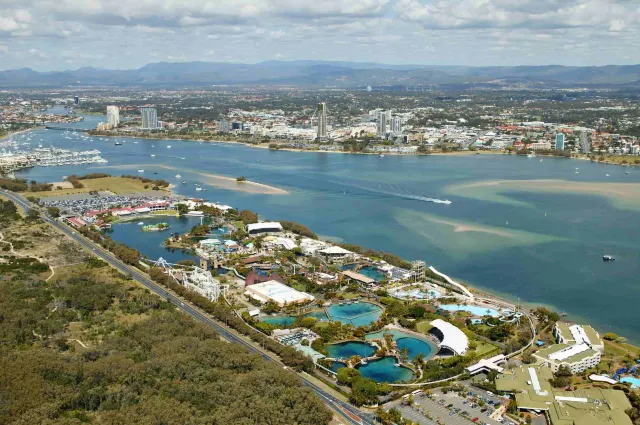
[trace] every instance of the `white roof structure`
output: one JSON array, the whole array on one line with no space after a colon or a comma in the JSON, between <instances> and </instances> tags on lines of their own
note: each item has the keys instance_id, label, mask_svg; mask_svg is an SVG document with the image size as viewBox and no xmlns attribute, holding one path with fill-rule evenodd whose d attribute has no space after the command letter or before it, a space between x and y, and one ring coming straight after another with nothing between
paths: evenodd
<instances>
[{"instance_id":1,"label":"white roof structure","mask_svg":"<svg viewBox=\"0 0 640 425\"><path fill-rule=\"evenodd\" d=\"M272 301L280 305L300 303L308 301L313 301L315 298L311 295L297 290L274 280L268 281L248 286L244 293L263 302Z\"/></svg>"},{"instance_id":2,"label":"white roof structure","mask_svg":"<svg viewBox=\"0 0 640 425\"><path fill-rule=\"evenodd\" d=\"M454 281L448 276L445 274L438 271L432 266L431 265L428 269L437 275L445 279L446 282L453 286L457 288L465 295L470 299L474 299L474 296L465 286L458 283Z\"/></svg>"},{"instance_id":3,"label":"white roof structure","mask_svg":"<svg viewBox=\"0 0 640 425\"><path fill-rule=\"evenodd\" d=\"M464 332L455 326L441 319L435 319L430 324L434 327L439 329L443 336L440 346L448 349L459 355L465 354L468 348L468 338L464 333Z\"/></svg>"},{"instance_id":4,"label":"white roof structure","mask_svg":"<svg viewBox=\"0 0 640 425\"><path fill-rule=\"evenodd\" d=\"M282 225L278 222L262 222L258 223L247 224L247 232L250 234L264 232L280 232L283 230Z\"/></svg>"},{"instance_id":5,"label":"white roof structure","mask_svg":"<svg viewBox=\"0 0 640 425\"><path fill-rule=\"evenodd\" d=\"M583 327L579 325L576 324L569 327L569 329L576 344L581 344L585 343L591 345L591 343Z\"/></svg>"},{"instance_id":6,"label":"white roof structure","mask_svg":"<svg viewBox=\"0 0 640 425\"><path fill-rule=\"evenodd\" d=\"M297 247L296 243L291 239L282 237L278 237L275 241L278 245L282 245L285 249L290 250L291 250Z\"/></svg>"},{"instance_id":7,"label":"white roof structure","mask_svg":"<svg viewBox=\"0 0 640 425\"><path fill-rule=\"evenodd\" d=\"M549 359L553 360L562 361L581 353L590 349L589 345L585 344L577 344L570 346L559 351L553 353L549 355Z\"/></svg>"},{"instance_id":8,"label":"white roof structure","mask_svg":"<svg viewBox=\"0 0 640 425\"><path fill-rule=\"evenodd\" d=\"M467 372L468 372L472 375L482 371L487 371L494 370L500 373L505 369L498 365L505 362L507 358L502 354L500 354L495 356L488 359L483 359L479 360L476 364L471 365L465 368Z\"/></svg>"},{"instance_id":9,"label":"white roof structure","mask_svg":"<svg viewBox=\"0 0 640 425\"><path fill-rule=\"evenodd\" d=\"M328 255L349 255L354 253L338 246L331 246L329 247L319 251L321 254Z\"/></svg>"}]
</instances>

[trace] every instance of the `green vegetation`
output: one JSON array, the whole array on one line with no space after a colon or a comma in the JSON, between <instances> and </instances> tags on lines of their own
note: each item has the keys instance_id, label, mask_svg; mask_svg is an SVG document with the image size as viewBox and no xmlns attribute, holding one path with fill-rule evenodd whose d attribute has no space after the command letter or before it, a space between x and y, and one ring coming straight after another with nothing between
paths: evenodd
<instances>
[{"instance_id":1,"label":"green vegetation","mask_svg":"<svg viewBox=\"0 0 640 425\"><path fill-rule=\"evenodd\" d=\"M376 251L372 249L365 248L354 244L343 243L338 245L345 249L368 257L381 259L394 266L409 269L411 268L411 263L402 259L397 255L380 251Z\"/></svg>"},{"instance_id":2,"label":"green vegetation","mask_svg":"<svg viewBox=\"0 0 640 425\"><path fill-rule=\"evenodd\" d=\"M317 235L307 227L301 224L295 222L289 221L280 221L281 226L282 225L283 229L297 234L301 236L306 237L313 239L318 239Z\"/></svg>"},{"instance_id":3,"label":"green vegetation","mask_svg":"<svg viewBox=\"0 0 640 425\"><path fill-rule=\"evenodd\" d=\"M244 176L240 176L236 178L236 181L239 182L243 182L247 181L247 178Z\"/></svg>"},{"instance_id":4,"label":"green vegetation","mask_svg":"<svg viewBox=\"0 0 640 425\"><path fill-rule=\"evenodd\" d=\"M34 192L51 191L53 185L49 184L37 183L34 179L29 182L25 179L18 179L0 178L0 188L8 190L15 192Z\"/></svg>"},{"instance_id":5,"label":"green vegetation","mask_svg":"<svg viewBox=\"0 0 640 425\"><path fill-rule=\"evenodd\" d=\"M348 400L355 405L359 406L377 404L379 395L388 394L392 389L390 385L385 383L377 383L371 379L362 377L361 373L357 369L344 367L337 370L337 379L339 384L346 385L351 387L351 393Z\"/></svg>"}]
</instances>

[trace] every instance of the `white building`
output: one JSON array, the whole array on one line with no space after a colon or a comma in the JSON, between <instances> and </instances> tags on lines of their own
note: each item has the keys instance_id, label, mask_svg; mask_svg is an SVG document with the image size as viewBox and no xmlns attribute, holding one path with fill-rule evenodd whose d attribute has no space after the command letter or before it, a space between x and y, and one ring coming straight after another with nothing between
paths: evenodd
<instances>
[{"instance_id":1,"label":"white building","mask_svg":"<svg viewBox=\"0 0 640 425\"><path fill-rule=\"evenodd\" d=\"M318 103L317 112L318 120L317 135L318 140L327 139L327 112L326 103Z\"/></svg>"},{"instance_id":2,"label":"white building","mask_svg":"<svg viewBox=\"0 0 640 425\"><path fill-rule=\"evenodd\" d=\"M294 289L277 281L272 280L251 285L246 288L245 294L250 297L264 303L271 301L276 303L280 306L302 303L313 301L316 299L311 295Z\"/></svg>"},{"instance_id":3,"label":"white building","mask_svg":"<svg viewBox=\"0 0 640 425\"><path fill-rule=\"evenodd\" d=\"M401 116L396 115L392 118L391 123L391 132L392 132L397 136L401 135L403 130L403 120Z\"/></svg>"},{"instance_id":4,"label":"white building","mask_svg":"<svg viewBox=\"0 0 640 425\"><path fill-rule=\"evenodd\" d=\"M390 111L381 110L376 112L376 116L377 126L376 133L378 137L385 137L387 132L387 125L389 121L388 116Z\"/></svg>"},{"instance_id":5,"label":"white building","mask_svg":"<svg viewBox=\"0 0 640 425\"><path fill-rule=\"evenodd\" d=\"M446 349L457 355L464 355L468 349L469 344L467 335L460 329L450 323L440 319L436 319L430 323L433 327L430 333L434 334L440 341L439 345L441 349Z\"/></svg>"},{"instance_id":6,"label":"white building","mask_svg":"<svg viewBox=\"0 0 640 425\"><path fill-rule=\"evenodd\" d=\"M111 106L107 106L107 123L110 128L114 128L118 127L120 120L119 114L119 110L118 106L109 105Z\"/></svg>"},{"instance_id":7,"label":"white building","mask_svg":"<svg viewBox=\"0 0 640 425\"><path fill-rule=\"evenodd\" d=\"M283 231L282 225L278 222L260 222L258 223L254 223L246 225L246 230L250 235L279 233Z\"/></svg>"},{"instance_id":8,"label":"white building","mask_svg":"<svg viewBox=\"0 0 640 425\"><path fill-rule=\"evenodd\" d=\"M155 130L160 128L157 117L157 111L155 107L141 107L141 114L142 122L141 129L146 130Z\"/></svg>"},{"instance_id":9,"label":"white building","mask_svg":"<svg viewBox=\"0 0 640 425\"><path fill-rule=\"evenodd\" d=\"M592 349L588 344L583 343L571 345L561 344L556 344L534 353L533 356L551 368L555 374L562 365L567 365L573 374L580 373L587 369L595 367L600 363L601 357L601 352Z\"/></svg>"},{"instance_id":10,"label":"white building","mask_svg":"<svg viewBox=\"0 0 640 425\"><path fill-rule=\"evenodd\" d=\"M555 336L558 343L570 345L577 344L587 344L593 349L602 353L604 353L604 343L597 331L593 327L586 325L571 324L564 322L556 322L553 331L553 335Z\"/></svg>"}]
</instances>

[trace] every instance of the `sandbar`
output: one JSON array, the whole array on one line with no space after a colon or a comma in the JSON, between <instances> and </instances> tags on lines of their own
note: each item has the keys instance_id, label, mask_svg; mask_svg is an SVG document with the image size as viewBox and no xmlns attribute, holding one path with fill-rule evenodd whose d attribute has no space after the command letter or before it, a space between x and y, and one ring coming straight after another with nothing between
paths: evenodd
<instances>
[{"instance_id":1,"label":"sandbar","mask_svg":"<svg viewBox=\"0 0 640 425\"><path fill-rule=\"evenodd\" d=\"M179 172L192 173L196 173L204 178L205 183L218 188L233 190L256 194L283 195L289 194L288 191L275 187L251 181L238 182L235 178L207 173L196 170L162 164L129 164L123 165L92 167L94 168L107 169L111 168L116 169L137 169L151 166ZM144 173L139 175L152 178Z\"/></svg>"},{"instance_id":2,"label":"sandbar","mask_svg":"<svg viewBox=\"0 0 640 425\"><path fill-rule=\"evenodd\" d=\"M518 204L526 204L501 195L508 192L533 192L588 195L600 196L606 198L616 207L628 209L640 209L640 183L598 182L583 182L548 179L537 179L533 180L496 180L466 183L447 186L444 191L448 194L482 200L496 201L501 203Z\"/></svg>"}]
</instances>

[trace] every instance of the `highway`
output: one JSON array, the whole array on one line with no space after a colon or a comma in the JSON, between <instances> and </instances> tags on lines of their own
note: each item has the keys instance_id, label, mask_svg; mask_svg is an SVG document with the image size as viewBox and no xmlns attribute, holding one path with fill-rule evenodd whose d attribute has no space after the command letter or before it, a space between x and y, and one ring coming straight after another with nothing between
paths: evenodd
<instances>
[{"instance_id":1,"label":"highway","mask_svg":"<svg viewBox=\"0 0 640 425\"><path fill-rule=\"evenodd\" d=\"M282 363L266 354L266 352L254 346L195 308L191 304L168 293L166 289L152 281L148 276L137 269L126 265L100 246L85 238L66 225L59 222L45 213L41 218L46 222L71 238L100 258L122 272L128 275L159 296L166 299L196 320L211 326L225 339L230 342L241 344L251 351L260 354L265 360L277 363L284 368ZM296 373L302 380L304 385L313 390L324 402L328 407L351 424L366 425L371 425L375 424L373 415L364 412L346 402L339 400L307 378L304 373ZM25 211L35 208L31 203L20 195L4 190L0 190L3 195L10 199Z\"/></svg>"}]
</instances>

